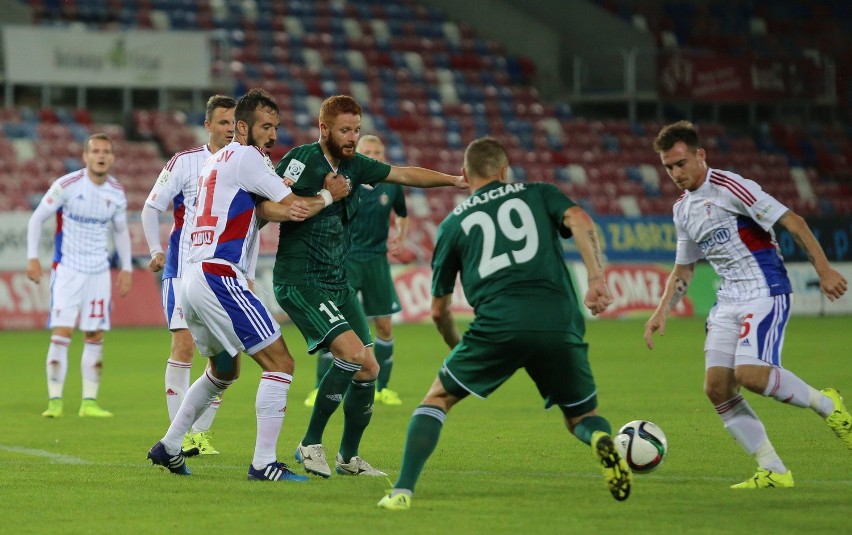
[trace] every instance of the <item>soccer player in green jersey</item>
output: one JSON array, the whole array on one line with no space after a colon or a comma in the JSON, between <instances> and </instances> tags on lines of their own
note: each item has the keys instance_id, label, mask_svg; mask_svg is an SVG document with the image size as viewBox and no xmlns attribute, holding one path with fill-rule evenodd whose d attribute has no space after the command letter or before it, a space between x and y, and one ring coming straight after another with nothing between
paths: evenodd
<instances>
[{"instance_id":1,"label":"soccer player in green jersey","mask_svg":"<svg viewBox=\"0 0 852 535\"><path fill-rule=\"evenodd\" d=\"M376 384L375 402L396 407L402 403L397 392L387 388L392 370L394 342L392 331L392 314L400 311L401 307L394 286L387 257L388 252L396 256L401 255L408 228L407 208L403 186L384 182L371 186L362 186L356 191L360 198L358 215L352 225L351 243L347 271L347 278L353 289L361 294L361 301L365 315L374 320L376 336L374 353L380 368ZM386 162L384 142L374 134L361 136L356 146L357 152L380 162ZM317 359L316 386L305 400L305 406L314 407L319 384L333 362L331 352L323 352ZM391 210L395 215L395 234L389 237L391 222Z\"/></svg>"},{"instance_id":2,"label":"soccer player in green jersey","mask_svg":"<svg viewBox=\"0 0 852 535\"><path fill-rule=\"evenodd\" d=\"M629 496L632 475L628 466L615 450L609 422L598 414L595 383L587 356L584 320L572 282L564 263L559 237L573 237L588 273L588 287L583 302L593 315L602 312L613 302L606 284L601 248L594 223L587 213L553 185L541 183L506 183L509 161L505 150L493 137L474 140L465 151L463 172L473 194L446 217L439 227L433 259L432 318L451 351L429 391L411 418L399 476L392 490L376 504L392 511L409 509L416 480L436 446L448 411L466 396L487 397L522 367L533 379L547 407L559 406L567 427L579 440L591 445L614 499L621 501ZM467 299L475 310L475 318L463 337L458 334L450 304L458 273Z\"/></svg>"},{"instance_id":3,"label":"soccer player in green jersey","mask_svg":"<svg viewBox=\"0 0 852 535\"><path fill-rule=\"evenodd\" d=\"M372 350L372 338L366 317L354 290L347 281L346 264L349 256L351 224L358 210L360 196L351 194L322 211L318 216L299 224L283 223L272 277L276 300L305 337L309 352L331 351L333 363L321 381L307 431L294 456L309 473L328 478L331 473L322 445L322 435L331 416L342 402L344 414L343 434L336 460L336 472L343 475L386 475L371 466L357 454L362 434L370 421L379 366ZM464 178L417 167L396 167L358 154L355 149L360 133L362 107L350 96L338 95L326 99L322 104L319 115L320 141L291 149L278 163L277 172L297 195L313 196L322 188L326 177L345 179L352 187L371 186L384 181L408 186L423 187L454 186L467 189Z\"/></svg>"}]
</instances>

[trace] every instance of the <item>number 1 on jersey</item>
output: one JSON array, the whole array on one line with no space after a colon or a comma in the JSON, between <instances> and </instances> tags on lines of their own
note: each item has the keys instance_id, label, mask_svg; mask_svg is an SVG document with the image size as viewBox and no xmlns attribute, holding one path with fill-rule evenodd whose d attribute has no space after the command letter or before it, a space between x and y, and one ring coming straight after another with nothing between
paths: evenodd
<instances>
[{"instance_id":1,"label":"number 1 on jersey","mask_svg":"<svg viewBox=\"0 0 852 535\"><path fill-rule=\"evenodd\" d=\"M196 215L196 226L201 227L215 227L218 221L218 217L212 215L212 207L214 191L216 184L217 172L214 168L206 178L200 177L198 187L198 195L199 199L203 198L203 203L202 210Z\"/></svg>"}]
</instances>

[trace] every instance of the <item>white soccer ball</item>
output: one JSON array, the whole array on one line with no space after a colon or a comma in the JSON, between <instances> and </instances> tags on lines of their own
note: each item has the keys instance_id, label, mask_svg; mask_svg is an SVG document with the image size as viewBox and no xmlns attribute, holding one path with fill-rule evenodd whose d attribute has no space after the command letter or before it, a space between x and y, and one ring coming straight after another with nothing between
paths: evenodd
<instances>
[{"instance_id":1,"label":"white soccer ball","mask_svg":"<svg viewBox=\"0 0 852 535\"><path fill-rule=\"evenodd\" d=\"M668 451L667 439L661 428L652 422L641 420L634 420L621 427L614 439L615 446L619 453L626 461L634 473L642 474L651 472L660 466Z\"/></svg>"}]
</instances>

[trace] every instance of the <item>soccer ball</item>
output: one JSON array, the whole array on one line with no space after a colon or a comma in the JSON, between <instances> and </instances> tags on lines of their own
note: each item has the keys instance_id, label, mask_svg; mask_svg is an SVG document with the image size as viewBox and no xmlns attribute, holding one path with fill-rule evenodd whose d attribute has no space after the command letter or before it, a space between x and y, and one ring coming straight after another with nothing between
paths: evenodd
<instances>
[{"instance_id":1,"label":"soccer ball","mask_svg":"<svg viewBox=\"0 0 852 535\"><path fill-rule=\"evenodd\" d=\"M634 473L642 474L651 472L660 466L666 456L668 448L666 437L660 427L651 422L643 420L634 420L621 427L613 440L619 453L626 461Z\"/></svg>"}]
</instances>

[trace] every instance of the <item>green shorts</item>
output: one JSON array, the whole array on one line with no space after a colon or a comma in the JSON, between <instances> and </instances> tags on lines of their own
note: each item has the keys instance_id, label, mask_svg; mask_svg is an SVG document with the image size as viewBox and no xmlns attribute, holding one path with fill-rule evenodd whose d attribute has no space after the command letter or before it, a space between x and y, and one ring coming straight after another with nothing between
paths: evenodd
<instances>
[{"instance_id":1,"label":"green shorts","mask_svg":"<svg viewBox=\"0 0 852 535\"><path fill-rule=\"evenodd\" d=\"M385 256L378 256L372 259L363 262L347 261L347 280L356 292L360 292L364 312L367 317L389 316L402 310L394 286L389 264Z\"/></svg>"},{"instance_id":2,"label":"green shorts","mask_svg":"<svg viewBox=\"0 0 852 535\"><path fill-rule=\"evenodd\" d=\"M545 331L541 332L529 331L487 332L472 326L446 359L438 375L445 389L454 396L463 397L469 394L484 398L494 391L521 368L525 369L536 385L545 403L546 409L557 404L567 416L578 416L586 413L597 407L596 387L587 356L588 344L576 335L564 332Z\"/></svg>"},{"instance_id":3,"label":"green shorts","mask_svg":"<svg viewBox=\"0 0 852 535\"><path fill-rule=\"evenodd\" d=\"M373 345L368 323L354 290L349 286L339 290L328 290L310 286L298 286L273 284L276 300L304 336L309 353L313 353L320 349L328 349L335 338L344 332L352 329L366 347Z\"/></svg>"}]
</instances>

